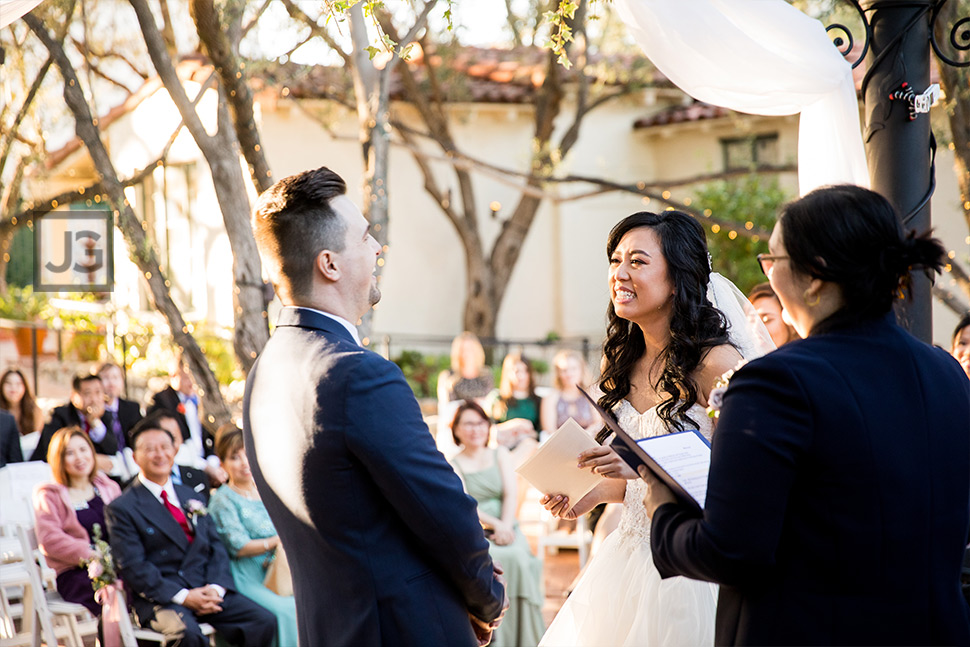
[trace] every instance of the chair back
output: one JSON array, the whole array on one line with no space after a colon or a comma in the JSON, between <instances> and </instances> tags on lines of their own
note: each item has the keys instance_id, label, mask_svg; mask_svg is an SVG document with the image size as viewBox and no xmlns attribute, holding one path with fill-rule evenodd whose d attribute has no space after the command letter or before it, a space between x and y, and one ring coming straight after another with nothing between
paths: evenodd
<instances>
[{"instance_id":1,"label":"chair back","mask_svg":"<svg viewBox=\"0 0 970 647\"><path fill-rule=\"evenodd\" d=\"M47 645L57 645L58 641L55 632L42 580L40 567L35 558L37 552L37 539L33 527L17 526L17 533L21 543L29 584L29 592L25 590L24 597L24 612L23 621L25 626L30 623L32 633L35 637L34 644L40 644L36 639L38 632ZM39 633L37 626L35 622L39 623Z\"/></svg>"},{"instance_id":2,"label":"chair back","mask_svg":"<svg viewBox=\"0 0 970 647\"><path fill-rule=\"evenodd\" d=\"M53 480L53 475L49 464L41 460L21 463L11 463L0 469L0 499L3 503L0 507L0 528L6 534L15 534L13 528L21 525L33 528L34 523L32 495L35 486Z\"/></svg>"}]
</instances>

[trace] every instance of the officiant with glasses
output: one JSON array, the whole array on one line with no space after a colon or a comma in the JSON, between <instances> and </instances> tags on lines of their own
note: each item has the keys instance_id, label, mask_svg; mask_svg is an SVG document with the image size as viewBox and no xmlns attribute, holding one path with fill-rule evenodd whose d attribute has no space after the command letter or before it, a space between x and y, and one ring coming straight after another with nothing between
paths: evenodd
<instances>
[{"instance_id":1,"label":"officiant with glasses","mask_svg":"<svg viewBox=\"0 0 970 647\"><path fill-rule=\"evenodd\" d=\"M970 384L955 358L914 338L898 324L891 305L907 288L912 270L939 272L946 260L945 247L927 234L905 232L893 207L883 196L854 185L820 188L783 207L760 264L802 338L745 365L733 375L724 397L713 445L705 508L702 516L675 502L669 489L648 473L641 473L650 486L643 502L652 521L651 547L655 564L664 579L678 575L719 583L715 644L811 644L815 645L970 644L970 615L958 583L970 524Z\"/></svg>"}]
</instances>

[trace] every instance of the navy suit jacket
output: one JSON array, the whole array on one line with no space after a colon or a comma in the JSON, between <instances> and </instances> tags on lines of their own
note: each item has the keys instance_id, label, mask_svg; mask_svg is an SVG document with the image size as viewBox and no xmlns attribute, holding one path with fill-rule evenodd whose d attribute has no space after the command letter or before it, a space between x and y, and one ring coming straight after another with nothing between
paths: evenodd
<instances>
[{"instance_id":1,"label":"navy suit jacket","mask_svg":"<svg viewBox=\"0 0 970 647\"><path fill-rule=\"evenodd\" d=\"M301 646L413 645L440 646L476 645L467 613L489 621L499 616L503 595L502 586L494 580L492 563L473 500L464 493L459 479L437 448L399 367L355 343L350 333L337 322L311 310L287 307L281 314L277 327L248 377L244 408L245 445L257 485L291 562Z\"/></svg>"},{"instance_id":2,"label":"navy suit jacket","mask_svg":"<svg viewBox=\"0 0 970 647\"><path fill-rule=\"evenodd\" d=\"M721 645L970 644L970 617L958 582L970 521L970 384L957 362L942 350L920 343L889 317L794 342L744 366L732 377L714 436L705 512L700 519L679 504L664 504L654 514L651 538L654 560L662 576L680 575L720 583L715 642Z\"/></svg>"},{"instance_id":3,"label":"navy suit jacket","mask_svg":"<svg viewBox=\"0 0 970 647\"><path fill-rule=\"evenodd\" d=\"M54 408L51 413L51 418L42 429L40 439L31 457L31 461L46 461L48 448L54 434L62 428L76 425L83 428L81 414L72 403L68 403ZM118 452L117 442L110 426L110 413L106 412L101 419L107 427L107 433L101 441L93 443L97 453L112 456Z\"/></svg>"},{"instance_id":4,"label":"navy suit jacket","mask_svg":"<svg viewBox=\"0 0 970 647\"><path fill-rule=\"evenodd\" d=\"M14 416L6 411L0 410L0 469L9 463L22 462L23 458L20 445L20 436Z\"/></svg>"},{"instance_id":5,"label":"navy suit jacket","mask_svg":"<svg viewBox=\"0 0 970 647\"><path fill-rule=\"evenodd\" d=\"M170 386L155 394L152 403L147 410L148 415L160 409L173 415L178 423L182 432L183 442L191 439L191 433L184 413L177 411L181 401L176 390ZM202 423L203 449L205 457L215 455L213 430L208 427L203 416Z\"/></svg>"},{"instance_id":6,"label":"navy suit jacket","mask_svg":"<svg viewBox=\"0 0 970 647\"><path fill-rule=\"evenodd\" d=\"M170 605L172 597L182 589L190 589L216 583L229 591L235 590L228 553L221 542L214 524L207 515L196 516L193 542L189 543L181 527L167 509L137 478L122 495L110 503L106 510L106 519L111 547L121 578L134 594L130 602L145 627L153 616L155 605ZM181 485L173 485L183 510L187 509L189 500L194 499L202 503L202 497L191 489Z\"/></svg>"}]
</instances>

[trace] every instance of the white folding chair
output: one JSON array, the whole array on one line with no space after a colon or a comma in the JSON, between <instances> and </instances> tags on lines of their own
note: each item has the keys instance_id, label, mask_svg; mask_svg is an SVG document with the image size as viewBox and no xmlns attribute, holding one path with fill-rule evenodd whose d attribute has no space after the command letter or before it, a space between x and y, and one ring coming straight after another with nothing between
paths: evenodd
<instances>
[{"instance_id":1,"label":"white folding chair","mask_svg":"<svg viewBox=\"0 0 970 647\"><path fill-rule=\"evenodd\" d=\"M584 567L588 558L590 547L592 543L593 534L588 528L586 516L582 515L576 519L576 527L572 532L554 528L558 521L549 514L549 520L546 526L546 532L536 540L538 545L537 556L544 561L547 550L552 549L557 551L561 548L574 548L578 550L580 568Z\"/></svg>"},{"instance_id":2,"label":"white folding chair","mask_svg":"<svg viewBox=\"0 0 970 647\"><path fill-rule=\"evenodd\" d=\"M54 591L48 591L45 587L41 575L42 571L43 557L37 549L36 535L33 529L20 526L17 530L22 546L24 558L22 563L27 573L29 584L25 587L23 599L23 625L21 633L14 637L13 641L19 640L21 636L29 633L33 647L39 647L42 641L49 646L57 645L62 638L67 647L84 647L84 636L97 636L98 622L83 605L65 601ZM8 647L8 645L0 642L0 647ZM12 646L21 642L10 642Z\"/></svg>"},{"instance_id":3,"label":"white folding chair","mask_svg":"<svg viewBox=\"0 0 970 647\"><path fill-rule=\"evenodd\" d=\"M0 534L16 537L16 527L21 525L33 527L34 523L32 497L34 487L38 484L53 481L53 476L49 464L42 461L30 461L32 462L11 463L0 469L0 500L3 504L0 508Z\"/></svg>"}]
</instances>

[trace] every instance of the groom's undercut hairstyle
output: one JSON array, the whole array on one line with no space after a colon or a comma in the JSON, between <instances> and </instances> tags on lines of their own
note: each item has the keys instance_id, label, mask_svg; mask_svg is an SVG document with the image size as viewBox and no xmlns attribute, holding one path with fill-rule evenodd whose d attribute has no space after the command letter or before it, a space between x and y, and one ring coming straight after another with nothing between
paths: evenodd
<instances>
[{"instance_id":1,"label":"groom's undercut hairstyle","mask_svg":"<svg viewBox=\"0 0 970 647\"><path fill-rule=\"evenodd\" d=\"M343 251L345 244L346 226L330 204L331 199L346 193L346 184L340 176L325 166L280 180L260 195L253 211L253 229L256 242L274 284L280 287L290 299L302 300L310 296L314 264L319 253L324 250Z\"/></svg>"}]
</instances>

